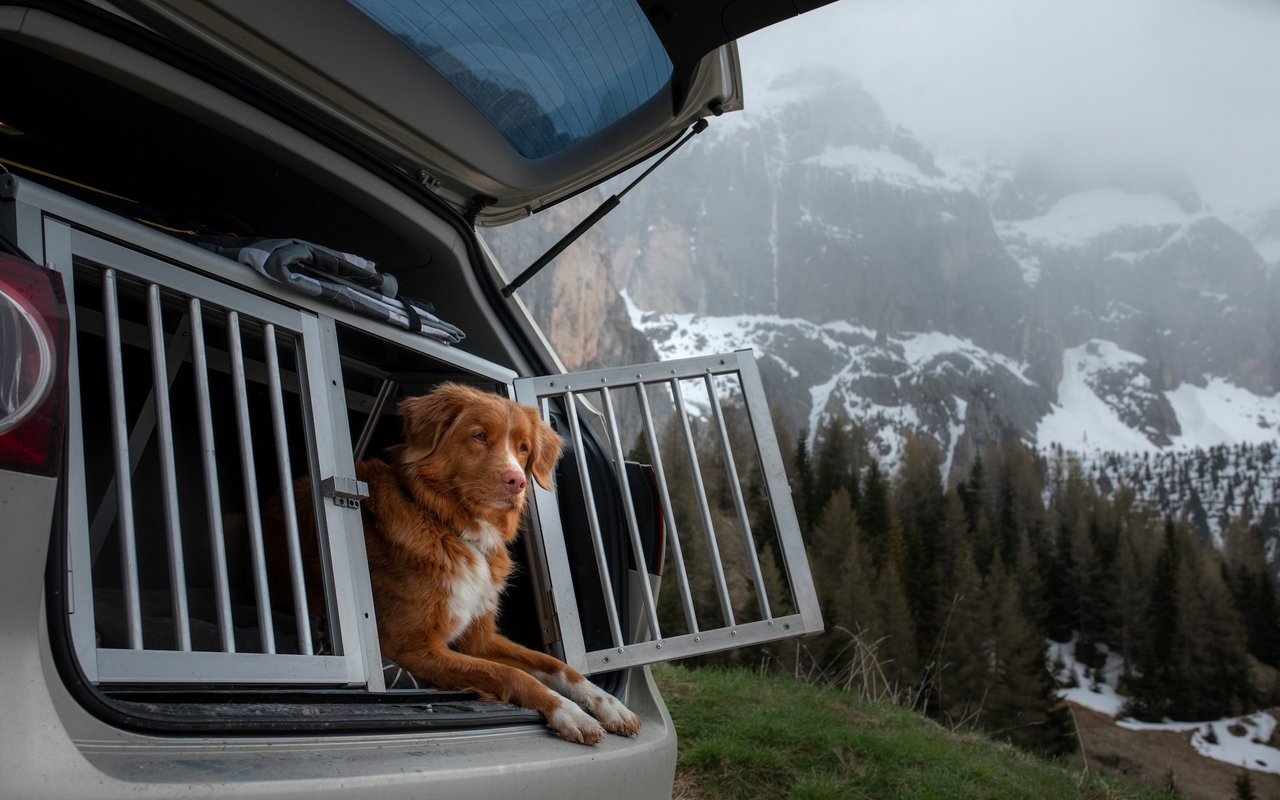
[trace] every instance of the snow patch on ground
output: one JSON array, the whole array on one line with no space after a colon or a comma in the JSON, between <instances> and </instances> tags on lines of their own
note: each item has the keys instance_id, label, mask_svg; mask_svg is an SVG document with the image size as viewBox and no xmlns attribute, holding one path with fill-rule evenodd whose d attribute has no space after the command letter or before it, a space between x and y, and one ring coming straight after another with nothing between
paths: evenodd
<instances>
[{"instance_id":1,"label":"snow patch on ground","mask_svg":"<svg viewBox=\"0 0 1280 800\"><path fill-rule=\"evenodd\" d=\"M1166 394L1177 415L1182 431L1181 435L1174 438L1175 446L1183 448L1208 447L1218 444L1262 443L1280 438L1280 393L1270 397L1256 395L1222 378L1211 377L1203 388L1186 382Z\"/></svg>"},{"instance_id":2,"label":"snow patch on ground","mask_svg":"<svg viewBox=\"0 0 1280 800\"><path fill-rule=\"evenodd\" d=\"M1109 342L1094 340L1090 343L1063 351L1063 374L1058 386L1058 399L1049 414L1042 418L1036 431L1036 440L1042 447L1057 443L1067 449L1085 452L1099 450L1153 452L1160 449L1143 435L1123 422L1115 409L1094 392L1089 381L1104 370L1142 365L1146 360Z\"/></svg>"},{"instance_id":3,"label":"snow patch on ground","mask_svg":"<svg viewBox=\"0 0 1280 800\"><path fill-rule=\"evenodd\" d=\"M1161 449L1141 432L1130 427L1122 420L1117 407L1098 395L1093 388L1099 375L1108 371L1131 370L1145 366L1145 359L1105 340L1094 340L1063 352L1063 375L1057 389L1058 398L1050 413L1040 420L1035 439L1044 447L1056 443L1068 449L1084 453L1100 451L1156 452ZM1203 388L1187 382L1164 394L1177 416L1181 433L1170 438L1172 447L1178 449L1210 448L1216 445L1273 441L1280 435L1280 395L1258 396L1220 377L1211 377Z\"/></svg>"},{"instance_id":4,"label":"snow patch on ground","mask_svg":"<svg viewBox=\"0 0 1280 800\"><path fill-rule=\"evenodd\" d=\"M986 361L1002 367L1028 386L1035 384L1024 375L1027 365L1003 355L984 349L967 339L939 332L926 332L924 333L909 333L892 339L902 347L906 361L914 370L919 370L932 362L939 357L951 354L960 354L974 361Z\"/></svg>"},{"instance_id":5,"label":"snow patch on ground","mask_svg":"<svg viewBox=\"0 0 1280 800\"><path fill-rule=\"evenodd\" d=\"M1075 659L1076 638L1066 643L1049 642L1047 657L1059 686L1058 696L1070 702L1115 718L1118 726L1131 730L1157 730L1191 734L1190 744L1202 756L1255 771L1280 774L1280 749L1267 745L1279 723L1271 712L1258 712L1240 717L1198 722L1167 721L1159 723L1150 723L1121 717L1128 699L1116 690L1124 665L1123 660L1102 645L1098 647L1106 656L1105 667L1095 672Z\"/></svg>"},{"instance_id":6,"label":"snow patch on ground","mask_svg":"<svg viewBox=\"0 0 1280 800\"><path fill-rule=\"evenodd\" d=\"M1195 220L1197 216L1184 211L1177 203L1165 195L1157 193L1130 193L1115 189L1100 189L1075 193L1060 200L1041 217L1007 223L1007 231L1022 234L1029 242L1054 248L1077 247L1107 233L1126 228L1183 226Z\"/></svg>"},{"instance_id":7,"label":"snow patch on ground","mask_svg":"<svg viewBox=\"0 0 1280 800\"><path fill-rule=\"evenodd\" d=\"M961 185L943 176L927 176L918 165L898 154L884 149L874 150L853 145L828 147L818 155L805 159L802 163L850 173L856 181L884 183L908 189L927 189L957 192L963 190Z\"/></svg>"}]
</instances>

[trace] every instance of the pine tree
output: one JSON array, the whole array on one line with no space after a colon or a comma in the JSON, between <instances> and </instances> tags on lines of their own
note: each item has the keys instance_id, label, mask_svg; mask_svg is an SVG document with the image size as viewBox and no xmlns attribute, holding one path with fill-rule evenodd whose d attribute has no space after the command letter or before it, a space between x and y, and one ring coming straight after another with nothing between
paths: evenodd
<instances>
[{"instance_id":1,"label":"pine tree","mask_svg":"<svg viewBox=\"0 0 1280 800\"><path fill-rule=\"evenodd\" d=\"M1249 675L1243 627L1226 585L1215 553L1193 553L1183 561L1180 587L1184 605L1181 613L1186 637L1184 661L1188 686L1187 708L1177 718L1206 719L1238 715L1253 707L1254 699Z\"/></svg>"},{"instance_id":2,"label":"pine tree","mask_svg":"<svg viewBox=\"0 0 1280 800\"><path fill-rule=\"evenodd\" d=\"M845 419L833 415L828 417L818 429L813 455L813 500L815 510L822 508L836 491L842 488L847 489L854 473L854 451L851 431L848 423Z\"/></svg>"},{"instance_id":3,"label":"pine tree","mask_svg":"<svg viewBox=\"0 0 1280 800\"><path fill-rule=\"evenodd\" d=\"M849 596L851 592L868 590L869 586L850 586L850 579L856 576L868 581L872 573L860 564L851 565L849 557L852 549L860 550L861 534L846 490L842 489L835 493L822 510L820 518L811 535L812 572L819 599L825 618L854 631L856 622L849 616L850 607ZM832 636L827 644L817 649L824 653L838 651L845 643L841 636ZM858 568L854 574L848 572L852 565ZM863 560L859 551L858 560Z\"/></svg>"},{"instance_id":4,"label":"pine tree","mask_svg":"<svg viewBox=\"0 0 1280 800\"><path fill-rule=\"evenodd\" d=\"M839 571L841 578L836 587L832 615L833 625L829 625L831 644L834 652L847 651L849 633L862 635L867 643L875 642L874 631L881 627L880 618L876 603L876 572L869 555L866 538L860 529L855 529L846 549ZM839 506L841 495L837 494L829 505Z\"/></svg>"},{"instance_id":5,"label":"pine tree","mask_svg":"<svg viewBox=\"0 0 1280 800\"><path fill-rule=\"evenodd\" d=\"M904 691L916 684L919 678L919 669L913 620L904 585L896 564L888 559L874 582L873 601L877 616L870 633L878 644L881 666L890 685Z\"/></svg>"},{"instance_id":6,"label":"pine tree","mask_svg":"<svg viewBox=\"0 0 1280 800\"><path fill-rule=\"evenodd\" d=\"M1235 782L1236 800L1256 800L1257 796L1248 770L1243 770L1236 778Z\"/></svg>"},{"instance_id":7,"label":"pine tree","mask_svg":"<svg viewBox=\"0 0 1280 800\"><path fill-rule=\"evenodd\" d=\"M808 430L797 439L793 462L792 480L794 488L792 494L800 526L803 533L807 535L815 523L815 517L820 510L813 507L814 494L812 467L810 461L808 443Z\"/></svg>"},{"instance_id":8,"label":"pine tree","mask_svg":"<svg viewBox=\"0 0 1280 800\"><path fill-rule=\"evenodd\" d=\"M918 652L928 653L940 630L938 615L939 590L943 582L943 564L949 564L954 545L949 539L950 531L946 525L946 499L940 479L943 461L942 454L932 440L919 436L911 436L906 441L901 462L894 481L894 509L903 540L904 554L897 567L902 577L916 630Z\"/></svg>"},{"instance_id":9,"label":"pine tree","mask_svg":"<svg viewBox=\"0 0 1280 800\"><path fill-rule=\"evenodd\" d=\"M991 651L990 686L984 705L983 727L1020 746L1048 753L1065 753L1073 748L1068 714L1056 696L1056 688L1046 668L1045 643L1030 620L1026 618L1017 582L998 559L989 578L989 599L993 622Z\"/></svg>"},{"instance_id":10,"label":"pine tree","mask_svg":"<svg viewBox=\"0 0 1280 800\"><path fill-rule=\"evenodd\" d=\"M863 485L860 523L867 538L871 559L878 569L882 562L884 550L888 537L891 520L888 491L878 464L873 460L868 467L866 477Z\"/></svg>"},{"instance_id":11,"label":"pine tree","mask_svg":"<svg viewBox=\"0 0 1280 800\"><path fill-rule=\"evenodd\" d=\"M1179 667L1185 655L1181 648L1180 599L1180 547L1171 518L1166 524L1163 549L1156 561L1151 576L1145 627L1146 633L1138 655L1137 675L1133 682L1130 712L1140 719L1155 721L1173 717L1174 710L1187 708L1189 691L1183 671Z\"/></svg>"},{"instance_id":12,"label":"pine tree","mask_svg":"<svg viewBox=\"0 0 1280 800\"><path fill-rule=\"evenodd\" d=\"M976 724L979 719L988 681L989 643L992 633L987 601L968 541L961 540L956 549L953 576L953 594L948 600L947 620L936 660L931 666L932 685L939 712L950 724Z\"/></svg>"}]
</instances>

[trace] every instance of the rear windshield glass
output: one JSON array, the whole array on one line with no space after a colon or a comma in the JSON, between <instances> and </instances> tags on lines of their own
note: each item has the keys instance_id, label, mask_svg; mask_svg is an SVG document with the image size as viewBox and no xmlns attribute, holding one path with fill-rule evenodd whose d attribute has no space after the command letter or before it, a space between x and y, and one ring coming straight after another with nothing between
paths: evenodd
<instances>
[{"instance_id":1,"label":"rear windshield glass","mask_svg":"<svg viewBox=\"0 0 1280 800\"><path fill-rule=\"evenodd\" d=\"M348 0L399 39L444 76L485 114L519 153L528 158L541 158L558 152L614 123L656 95L669 82L673 66L652 28L633 0Z\"/></svg>"}]
</instances>

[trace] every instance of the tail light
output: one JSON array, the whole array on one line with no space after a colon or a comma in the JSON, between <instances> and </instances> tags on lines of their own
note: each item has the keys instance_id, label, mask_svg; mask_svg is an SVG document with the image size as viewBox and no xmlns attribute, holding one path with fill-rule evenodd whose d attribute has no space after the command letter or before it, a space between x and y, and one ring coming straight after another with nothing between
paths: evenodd
<instances>
[{"instance_id":1,"label":"tail light","mask_svg":"<svg viewBox=\"0 0 1280 800\"><path fill-rule=\"evenodd\" d=\"M63 438L66 425L67 373L69 334L67 306L60 274L0 253L0 468L50 476L56 475L60 469Z\"/></svg>"}]
</instances>

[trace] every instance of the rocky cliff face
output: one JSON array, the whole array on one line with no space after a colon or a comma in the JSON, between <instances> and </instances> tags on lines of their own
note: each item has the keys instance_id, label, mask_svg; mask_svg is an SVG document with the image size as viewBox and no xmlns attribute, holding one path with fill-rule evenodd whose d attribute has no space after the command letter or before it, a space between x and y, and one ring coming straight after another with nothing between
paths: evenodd
<instances>
[{"instance_id":1,"label":"rocky cliff face","mask_svg":"<svg viewBox=\"0 0 1280 800\"><path fill-rule=\"evenodd\" d=\"M1004 250L981 199L941 172L921 144L888 122L873 99L855 83L834 75L799 74L775 87L747 120L721 119L632 195L608 223L616 245L615 276L640 308L714 315L751 313L804 318L818 323L853 319L883 334L942 329L990 347L1003 346L1014 334L1025 291L1016 264Z\"/></svg>"},{"instance_id":2,"label":"rocky cliff face","mask_svg":"<svg viewBox=\"0 0 1280 800\"><path fill-rule=\"evenodd\" d=\"M554 346L566 369L577 370L656 360L656 356L646 337L630 325L626 308L610 270L612 249L603 230L598 227L584 236L516 292ZM533 220L482 233L509 278L515 277L593 210L603 197L593 191L555 206Z\"/></svg>"}]
</instances>

